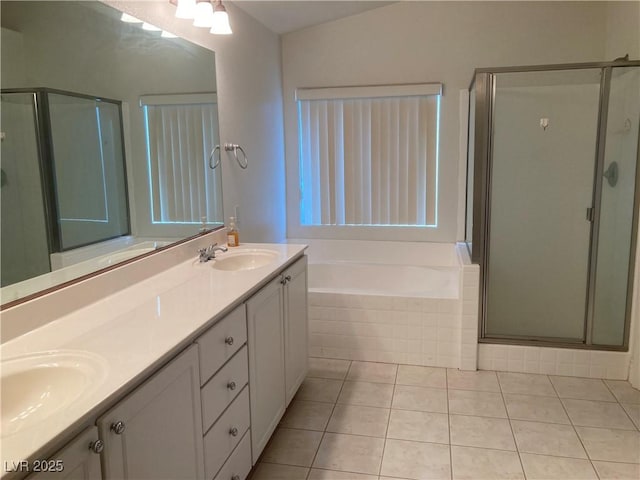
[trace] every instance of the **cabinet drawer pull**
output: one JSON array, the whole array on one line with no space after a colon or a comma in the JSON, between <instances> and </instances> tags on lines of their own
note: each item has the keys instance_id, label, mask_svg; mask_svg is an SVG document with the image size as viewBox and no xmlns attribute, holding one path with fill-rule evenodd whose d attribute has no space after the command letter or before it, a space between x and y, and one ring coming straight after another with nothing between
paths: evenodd
<instances>
[{"instance_id":1,"label":"cabinet drawer pull","mask_svg":"<svg viewBox=\"0 0 640 480\"><path fill-rule=\"evenodd\" d=\"M89 448L93 453L100 454L104 449L104 443L103 441L98 439L98 440L94 441L89 444Z\"/></svg>"},{"instance_id":2,"label":"cabinet drawer pull","mask_svg":"<svg viewBox=\"0 0 640 480\"><path fill-rule=\"evenodd\" d=\"M124 432L126 428L125 424L121 421L120 421L113 423L110 427L111 431L118 435L120 435Z\"/></svg>"},{"instance_id":3,"label":"cabinet drawer pull","mask_svg":"<svg viewBox=\"0 0 640 480\"><path fill-rule=\"evenodd\" d=\"M290 280L292 279L291 275L287 275L287 277L286 275L284 279L286 280L286 282L292 281Z\"/></svg>"},{"instance_id":4,"label":"cabinet drawer pull","mask_svg":"<svg viewBox=\"0 0 640 480\"><path fill-rule=\"evenodd\" d=\"M225 344L229 345L229 346L233 345L234 341L233 337L231 336L225 338Z\"/></svg>"},{"instance_id":5,"label":"cabinet drawer pull","mask_svg":"<svg viewBox=\"0 0 640 480\"><path fill-rule=\"evenodd\" d=\"M235 474L231 477L231 480L241 480L241 477L239 475Z\"/></svg>"},{"instance_id":6,"label":"cabinet drawer pull","mask_svg":"<svg viewBox=\"0 0 640 480\"><path fill-rule=\"evenodd\" d=\"M232 427L229 431L229 434L234 437L236 437L238 434L239 433L237 428L236 427Z\"/></svg>"},{"instance_id":7,"label":"cabinet drawer pull","mask_svg":"<svg viewBox=\"0 0 640 480\"><path fill-rule=\"evenodd\" d=\"M227 384L227 388L232 391L236 389L236 383L233 381L232 381Z\"/></svg>"}]
</instances>

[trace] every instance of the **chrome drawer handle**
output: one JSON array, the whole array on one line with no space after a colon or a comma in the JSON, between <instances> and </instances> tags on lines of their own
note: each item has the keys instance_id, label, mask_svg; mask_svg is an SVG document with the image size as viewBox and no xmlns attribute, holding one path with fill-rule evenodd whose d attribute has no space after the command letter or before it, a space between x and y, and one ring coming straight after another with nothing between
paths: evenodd
<instances>
[{"instance_id":1,"label":"chrome drawer handle","mask_svg":"<svg viewBox=\"0 0 640 480\"><path fill-rule=\"evenodd\" d=\"M227 384L227 388L232 391L236 389L236 383L232 381Z\"/></svg>"},{"instance_id":2,"label":"chrome drawer handle","mask_svg":"<svg viewBox=\"0 0 640 480\"><path fill-rule=\"evenodd\" d=\"M237 428L236 427L232 427L229 431L229 434L234 437L236 437L238 434L239 433Z\"/></svg>"},{"instance_id":3,"label":"chrome drawer handle","mask_svg":"<svg viewBox=\"0 0 640 480\"><path fill-rule=\"evenodd\" d=\"M118 435L120 435L124 432L126 428L125 424L121 421L120 421L113 423L110 427L111 431Z\"/></svg>"},{"instance_id":4,"label":"chrome drawer handle","mask_svg":"<svg viewBox=\"0 0 640 480\"><path fill-rule=\"evenodd\" d=\"M233 337L231 336L225 338L225 344L229 345L229 346L233 345L234 341Z\"/></svg>"},{"instance_id":5,"label":"chrome drawer handle","mask_svg":"<svg viewBox=\"0 0 640 480\"><path fill-rule=\"evenodd\" d=\"M103 441L98 439L98 440L94 441L89 444L89 448L93 453L100 454L104 449L104 443Z\"/></svg>"}]
</instances>

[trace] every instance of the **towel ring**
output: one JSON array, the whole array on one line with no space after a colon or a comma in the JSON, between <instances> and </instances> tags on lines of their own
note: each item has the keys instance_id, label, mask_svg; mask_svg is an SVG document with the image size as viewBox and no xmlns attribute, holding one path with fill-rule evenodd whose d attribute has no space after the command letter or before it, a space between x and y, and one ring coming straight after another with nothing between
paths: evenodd
<instances>
[{"instance_id":1,"label":"towel ring","mask_svg":"<svg viewBox=\"0 0 640 480\"><path fill-rule=\"evenodd\" d=\"M240 145L236 144L230 144L228 143L223 145L226 152L233 152L235 158L238 164L242 169L246 169L248 166L248 159L246 153ZM238 149L242 152L244 158L244 162L241 162L238 156Z\"/></svg>"},{"instance_id":2,"label":"towel ring","mask_svg":"<svg viewBox=\"0 0 640 480\"><path fill-rule=\"evenodd\" d=\"M220 149L220 145L216 145L211 152L209 156L209 167L213 170L219 166L221 160ZM213 163L216 151L220 152L219 153L215 163Z\"/></svg>"}]
</instances>

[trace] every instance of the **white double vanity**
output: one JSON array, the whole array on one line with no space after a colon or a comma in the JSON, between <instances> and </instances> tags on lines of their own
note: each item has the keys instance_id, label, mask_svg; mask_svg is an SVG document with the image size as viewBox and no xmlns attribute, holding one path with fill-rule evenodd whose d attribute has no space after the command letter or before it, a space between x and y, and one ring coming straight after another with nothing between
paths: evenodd
<instances>
[{"instance_id":1,"label":"white double vanity","mask_svg":"<svg viewBox=\"0 0 640 480\"><path fill-rule=\"evenodd\" d=\"M307 261L303 245L277 244L243 245L202 264L197 260L197 249L214 242L215 232L139 260L76 285L35 300L40 306L19 305L3 312L3 330L10 331L5 322L15 322L40 312L63 310L64 297L103 288L108 295L73 310L12 338L2 345L2 478L57 479L197 479L244 480L260 455L307 372ZM117 290L123 276L142 279Z\"/></svg>"}]
</instances>

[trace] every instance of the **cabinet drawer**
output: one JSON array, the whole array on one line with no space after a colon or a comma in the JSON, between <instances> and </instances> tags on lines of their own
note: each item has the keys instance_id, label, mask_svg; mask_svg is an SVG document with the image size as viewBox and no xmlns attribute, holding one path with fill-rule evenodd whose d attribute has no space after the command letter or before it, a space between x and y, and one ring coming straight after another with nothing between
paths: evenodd
<instances>
[{"instance_id":1,"label":"cabinet drawer","mask_svg":"<svg viewBox=\"0 0 640 480\"><path fill-rule=\"evenodd\" d=\"M242 305L229 314L196 340L196 342L199 346L200 362L200 377L202 385L237 351L245 344L247 339L245 307Z\"/></svg>"},{"instance_id":2,"label":"cabinet drawer","mask_svg":"<svg viewBox=\"0 0 640 480\"><path fill-rule=\"evenodd\" d=\"M232 359L209 380L204 386L201 391L203 423L203 428L205 432L207 431L225 409L242 390L248 382L248 373L247 348L245 344L242 349L235 354Z\"/></svg>"},{"instance_id":3,"label":"cabinet drawer","mask_svg":"<svg viewBox=\"0 0 640 480\"><path fill-rule=\"evenodd\" d=\"M204 438L205 460L205 475L208 480L214 478L218 471L250 426L249 393L249 388L245 387L244 389L214 425L206 434ZM235 436L232 431L237 432Z\"/></svg>"},{"instance_id":4,"label":"cabinet drawer","mask_svg":"<svg viewBox=\"0 0 640 480\"><path fill-rule=\"evenodd\" d=\"M215 478L215 480L245 480L249 473L252 467L251 460L250 432L247 432Z\"/></svg>"}]
</instances>

